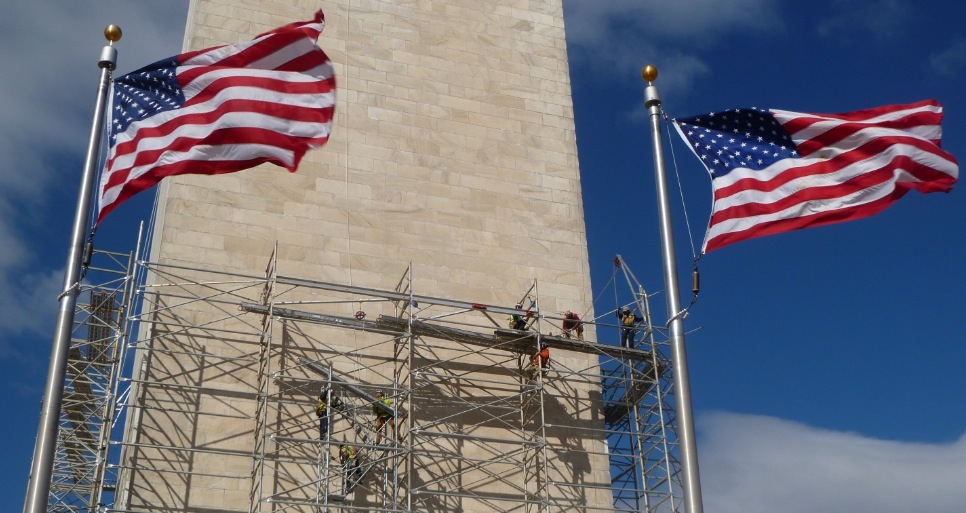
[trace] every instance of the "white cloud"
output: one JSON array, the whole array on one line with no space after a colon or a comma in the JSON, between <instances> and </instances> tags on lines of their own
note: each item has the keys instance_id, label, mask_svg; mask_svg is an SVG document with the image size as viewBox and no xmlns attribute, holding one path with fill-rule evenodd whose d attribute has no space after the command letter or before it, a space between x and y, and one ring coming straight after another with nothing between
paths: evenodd
<instances>
[{"instance_id":1,"label":"white cloud","mask_svg":"<svg viewBox=\"0 0 966 513\"><path fill-rule=\"evenodd\" d=\"M962 510L966 495L966 437L949 444L931 444L878 440L856 434L823 430L771 417L718 413L702 417L699 431L702 488L706 511L717 513L813 513L817 511L859 513L936 513Z\"/></svg>"},{"instance_id":2,"label":"white cloud","mask_svg":"<svg viewBox=\"0 0 966 513\"><path fill-rule=\"evenodd\" d=\"M53 335L58 307L57 297L62 290L62 282L64 278L63 268L54 270L28 273L23 275L11 275L0 279L0 289L5 291L0 302L0 324L5 332L0 337L0 357L17 356L21 354L23 344L16 343L26 337L38 337L50 339Z\"/></svg>"},{"instance_id":3,"label":"white cloud","mask_svg":"<svg viewBox=\"0 0 966 513\"><path fill-rule=\"evenodd\" d=\"M712 44L719 38L740 30L774 31L782 29L781 19L775 10L773 0L738 0L727 2L718 2L710 0L678 0L673 2L612 0L564 0L564 6L568 47L573 64L610 76L623 76L628 81L640 81L640 69L647 64L654 64L660 69L662 89L680 91L688 90L691 84L710 74L710 67L698 57L696 49Z\"/></svg>"},{"instance_id":4,"label":"white cloud","mask_svg":"<svg viewBox=\"0 0 966 513\"><path fill-rule=\"evenodd\" d=\"M709 0L677 0L672 2L611 0L564 0L568 41L591 46L602 47L621 39L623 31L633 32L646 39L676 39L685 38L694 41L715 37L721 34L750 28L764 30L770 30L782 25L772 0L735 0L724 2Z\"/></svg>"},{"instance_id":5,"label":"white cloud","mask_svg":"<svg viewBox=\"0 0 966 513\"><path fill-rule=\"evenodd\" d=\"M0 35L0 53L8 70L20 70L16 73L4 73L0 79L0 97L4 102L4 115L0 129L0 138L6 149L18 149L10 154L14 162L0 173L0 183L26 193L37 194L44 192L42 180L49 180L58 163L50 158L53 151L83 152L88 137L99 70L96 63L104 43L103 28L113 21L126 31L119 45L119 70L129 70L166 56L157 52L176 53L182 46L181 32L171 34L170 27L184 27L173 21L179 2L165 2L160 6L150 7L146 4L135 8L85 2L64 2L44 1L14 3L5 10L6 22ZM51 30L50 26L67 28Z\"/></svg>"}]
</instances>

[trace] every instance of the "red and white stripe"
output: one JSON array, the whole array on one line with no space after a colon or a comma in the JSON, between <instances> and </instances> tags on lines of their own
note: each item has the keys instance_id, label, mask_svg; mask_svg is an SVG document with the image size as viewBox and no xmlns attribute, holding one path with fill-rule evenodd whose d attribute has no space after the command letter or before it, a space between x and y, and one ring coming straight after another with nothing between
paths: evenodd
<instances>
[{"instance_id":1,"label":"red and white stripe","mask_svg":"<svg viewBox=\"0 0 966 513\"><path fill-rule=\"evenodd\" d=\"M769 110L790 135L801 157L781 160L762 170L735 169L723 176L713 179L714 199L713 212L704 244L705 252L739 241L771 234L867 217L883 210L913 189L923 193L949 191L958 178L958 165L955 157L940 148L942 108L934 99L917 103L887 106L844 114L811 114L777 110Z\"/></svg>"},{"instance_id":2,"label":"red and white stripe","mask_svg":"<svg viewBox=\"0 0 966 513\"><path fill-rule=\"evenodd\" d=\"M180 55L176 73L185 97L185 105L131 124L125 132L119 134L110 152L100 187L98 221L119 204L134 194L153 186L165 177L182 174L221 174L243 170L268 161L294 172L306 151L325 144L330 134L335 104L335 80L331 62L315 42L325 25L320 10L313 21L288 25L239 44L213 48Z\"/></svg>"}]
</instances>

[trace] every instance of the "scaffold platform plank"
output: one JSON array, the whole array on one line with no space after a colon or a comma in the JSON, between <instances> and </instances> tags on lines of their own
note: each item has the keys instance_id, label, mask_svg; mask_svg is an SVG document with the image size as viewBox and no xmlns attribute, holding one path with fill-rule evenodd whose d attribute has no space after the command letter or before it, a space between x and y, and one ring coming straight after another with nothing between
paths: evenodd
<instances>
[{"instance_id":1,"label":"scaffold platform plank","mask_svg":"<svg viewBox=\"0 0 966 513\"><path fill-rule=\"evenodd\" d=\"M410 333L417 336L429 337L513 352L519 354L533 353L537 346L537 337L551 348L573 351L582 353L603 355L617 359L650 362L653 358L651 351L633 348L627 348L573 339L538 334L534 331L525 331L505 329L497 329L491 334L456 328L419 320L411 320L382 315L375 321L362 320L351 317L328 315L277 307L270 308L265 305L253 303L241 303L240 307L243 311L265 315L270 313L276 317L304 321L396 336L404 336Z\"/></svg>"}]
</instances>

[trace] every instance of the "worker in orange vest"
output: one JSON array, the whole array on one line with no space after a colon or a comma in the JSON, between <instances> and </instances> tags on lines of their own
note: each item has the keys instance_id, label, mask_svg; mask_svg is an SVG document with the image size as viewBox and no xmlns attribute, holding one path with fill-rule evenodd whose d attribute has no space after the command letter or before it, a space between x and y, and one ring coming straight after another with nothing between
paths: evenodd
<instances>
[{"instance_id":1,"label":"worker in orange vest","mask_svg":"<svg viewBox=\"0 0 966 513\"><path fill-rule=\"evenodd\" d=\"M538 369L545 375L549 367L550 355L549 345L545 342L541 343L540 349L532 358L526 370L530 378L534 378Z\"/></svg>"}]
</instances>

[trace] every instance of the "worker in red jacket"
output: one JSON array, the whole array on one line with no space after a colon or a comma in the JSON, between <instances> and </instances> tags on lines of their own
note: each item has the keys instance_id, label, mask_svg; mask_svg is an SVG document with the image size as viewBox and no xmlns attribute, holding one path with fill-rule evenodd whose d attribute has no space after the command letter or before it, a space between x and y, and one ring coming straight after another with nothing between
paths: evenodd
<instances>
[{"instance_id":1,"label":"worker in red jacket","mask_svg":"<svg viewBox=\"0 0 966 513\"><path fill-rule=\"evenodd\" d=\"M583 340L583 323L575 312L568 310L564 315L564 319L562 325L564 337L570 339L572 334L576 334L577 340Z\"/></svg>"}]
</instances>

